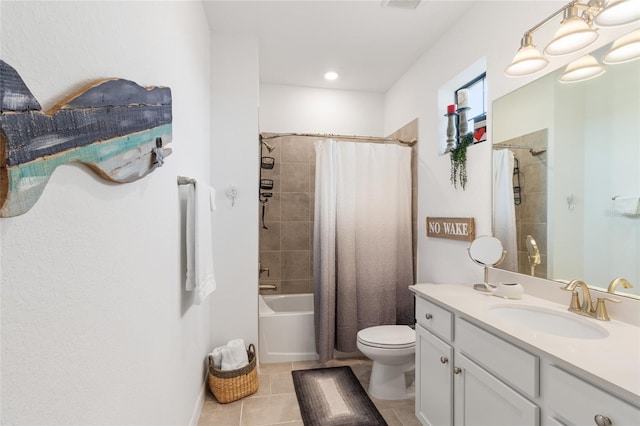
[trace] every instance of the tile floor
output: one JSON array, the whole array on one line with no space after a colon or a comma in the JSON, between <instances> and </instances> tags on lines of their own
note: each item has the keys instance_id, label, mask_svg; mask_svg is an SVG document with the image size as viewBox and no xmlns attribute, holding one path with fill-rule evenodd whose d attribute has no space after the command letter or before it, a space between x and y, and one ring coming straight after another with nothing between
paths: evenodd
<instances>
[{"instance_id":1,"label":"tile floor","mask_svg":"<svg viewBox=\"0 0 640 426\"><path fill-rule=\"evenodd\" d=\"M367 359L353 358L332 360L323 364L315 361L269 364L261 364L258 375L259 389L255 394L241 400L226 404L218 403L208 389L203 409L199 421L198 426L272 426L276 425L289 426L303 426L293 384L291 372L293 370L348 365L351 367L365 389L368 389L368 382L371 370L371 361ZM390 426L419 426L420 424L414 414L414 400L386 401L371 397L377 408ZM409 377L410 383L414 379Z\"/></svg>"}]
</instances>

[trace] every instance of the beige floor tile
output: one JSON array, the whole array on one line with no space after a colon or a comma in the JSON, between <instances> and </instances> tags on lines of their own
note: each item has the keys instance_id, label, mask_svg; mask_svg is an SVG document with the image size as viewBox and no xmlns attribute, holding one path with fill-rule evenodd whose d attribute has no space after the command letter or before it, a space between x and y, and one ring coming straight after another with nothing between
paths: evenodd
<instances>
[{"instance_id":1,"label":"beige floor tile","mask_svg":"<svg viewBox=\"0 0 640 426\"><path fill-rule=\"evenodd\" d=\"M295 394L282 394L273 396L245 399L244 401L241 426L252 426L267 425L301 420L301 416L297 400Z\"/></svg>"},{"instance_id":2,"label":"beige floor tile","mask_svg":"<svg viewBox=\"0 0 640 426\"><path fill-rule=\"evenodd\" d=\"M371 399L379 410L390 408L403 408L410 407L413 411L414 405L414 399L395 400L383 400L370 396Z\"/></svg>"},{"instance_id":3,"label":"beige floor tile","mask_svg":"<svg viewBox=\"0 0 640 426\"><path fill-rule=\"evenodd\" d=\"M371 365L354 365L350 367L362 385L366 390L368 386L371 373Z\"/></svg>"},{"instance_id":4,"label":"beige floor tile","mask_svg":"<svg viewBox=\"0 0 640 426\"><path fill-rule=\"evenodd\" d=\"M401 407L399 408L394 408L393 410L398 418L399 418L403 426L421 426L421 424L415 415L415 411L413 407Z\"/></svg>"},{"instance_id":5,"label":"beige floor tile","mask_svg":"<svg viewBox=\"0 0 640 426\"><path fill-rule=\"evenodd\" d=\"M259 387L257 392L245 399L228 404L219 404L208 389L206 393L204 406L198 425L203 426L213 425L218 426L303 426L293 384L291 371L305 369L349 365L366 391L368 386L372 363L369 359L352 357L332 360L324 364L317 361L303 361L288 363L260 364ZM395 401L378 400L372 396L372 400L390 426L419 426L420 424L414 414L414 399ZM413 389L414 376L407 373L407 381Z\"/></svg>"},{"instance_id":6,"label":"beige floor tile","mask_svg":"<svg viewBox=\"0 0 640 426\"><path fill-rule=\"evenodd\" d=\"M400 420L396 415L393 409L389 408L383 410L379 410L381 414L385 420L388 424L388 426L403 426L403 425Z\"/></svg>"},{"instance_id":7,"label":"beige floor tile","mask_svg":"<svg viewBox=\"0 0 640 426\"><path fill-rule=\"evenodd\" d=\"M345 366L360 365L363 359L359 358L337 358L339 359L334 359L330 360L326 363L327 367L341 366Z\"/></svg>"},{"instance_id":8,"label":"beige floor tile","mask_svg":"<svg viewBox=\"0 0 640 426\"><path fill-rule=\"evenodd\" d=\"M273 363L267 364L261 363L259 367L259 374L270 374L291 371L292 369L292 362L287 362L285 363Z\"/></svg>"},{"instance_id":9,"label":"beige floor tile","mask_svg":"<svg viewBox=\"0 0 640 426\"><path fill-rule=\"evenodd\" d=\"M321 368L325 367L325 364L318 362L320 361L314 360L310 360L312 361L297 361L292 363L293 369L294 370L303 370L308 369Z\"/></svg>"},{"instance_id":10,"label":"beige floor tile","mask_svg":"<svg viewBox=\"0 0 640 426\"><path fill-rule=\"evenodd\" d=\"M225 404L220 404L216 402L205 402L198 423L199 426L236 426L240 425L243 401L241 400Z\"/></svg>"},{"instance_id":11,"label":"beige floor tile","mask_svg":"<svg viewBox=\"0 0 640 426\"><path fill-rule=\"evenodd\" d=\"M286 372L284 373L277 373L271 374L271 395L281 394L286 393L294 393L295 391L291 372Z\"/></svg>"},{"instance_id":12,"label":"beige floor tile","mask_svg":"<svg viewBox=\"0 0 640 426\"><path fill-rule=\"evenodd\" d=\"M258 390L253 394L248 397L256 397L267 396L271 395L271 375L267 374L258 374Z\"/></svg>"}]
</instances>

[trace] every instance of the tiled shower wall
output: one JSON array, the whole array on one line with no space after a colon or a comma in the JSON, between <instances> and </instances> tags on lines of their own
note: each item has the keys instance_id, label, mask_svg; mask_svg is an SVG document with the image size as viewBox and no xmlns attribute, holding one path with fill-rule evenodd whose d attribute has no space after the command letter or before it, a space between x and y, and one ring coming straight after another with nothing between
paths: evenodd
<instances>
[{"instance_id":1,"label":"tiled shower wall","mask_svg":"<svg viewBox=\"0 0 640 426\"><path fill-rule=\"evenodd\" d=\"M274 169L261 169L262 179L274 179L274 190L260 190L264 192L270 192L274 195L265 204L264 224L267 229L262 226L262 203L259 208L260 226L259 242L260 260L262 266L269 269L269 275L265 272L260 275L260 284L271 284L276 286L276 290L261 290L260 294L292 294L313 292L313 258L312 253L313 235L315 173L315 154L314 143L316 138L293 136L264 140L275 149L270 153L262 146L262 155L273 157L275 161ZM412 203L414 270L415 278L417 233L417 156L415 146L412 150L412 172L413 180ZM417 139L417 119L391 135L406 140Z\"/></svg>"},{"instance_id":2,"label":"tiled shower wall","mask_svg":"<svg viewBox=\"0 0 640 426\"><path fill-rule=\"evenodd\" d=\"M261 290L262 294L283 293L312 293L312 255L313 211L315 176L315 161L314 138L290 136L265 141L275 149L269 154L264 146L262 150L262 156L272 156L275 160L274 169L261 169L263 178L274 179L273 196L267 200L264 218L265 229L260 219L259 247L260 251L260 261L263 267L269 268L269 275L262 273L260 277L260 284L276 284L277 290ZM262 219L262 203L259 214Z\"/></svg>"},{"instance_id":3,"label":"tiled shower wall","mask_svg":"<svg viewBox=\"0 0 640 426\"><path fill-rule=\"evenodd\" d=\"M536 267L535 276L543 278L547 276L547 160L547 152L534 156L529 152L529 148L536 150L547 149L547 128L506 141L500 142L506 144L527 147L523 149L513 149L514 157L519 161L521 196L522 200L521 204L515 206L518 256L518 272L530 275L531 271L526 244L526 235L532 235L536 242L541 254L541 264ZM514 175L514 186L517 179Z\"/></svg>"}]
</instances>

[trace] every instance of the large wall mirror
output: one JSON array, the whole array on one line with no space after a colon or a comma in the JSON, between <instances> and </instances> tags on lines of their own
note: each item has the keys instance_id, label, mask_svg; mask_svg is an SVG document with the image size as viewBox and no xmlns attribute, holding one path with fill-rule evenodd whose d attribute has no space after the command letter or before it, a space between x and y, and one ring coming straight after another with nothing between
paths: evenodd
<instances>
[{"instance_id":1,"label":"large wall mirror","mask_svg":"<svg viewBox=\"0 0 640 426\"><path fill-rule=\"evenodd\" d=\"M615 292L640 297L640 213L637 208L640 191L640 60L615 65L605 65L606 73L590 80L573 83L559 83L563 67L495 101L493 105L494 205L494 233L510 253L501 268L555 280L582 279L591 286L606 289L614 278L623 277L633 284L634 288L617 287ZM591 53L597 59L601 59L610 47L604 46Z\"/></svg>"}]
</instances>

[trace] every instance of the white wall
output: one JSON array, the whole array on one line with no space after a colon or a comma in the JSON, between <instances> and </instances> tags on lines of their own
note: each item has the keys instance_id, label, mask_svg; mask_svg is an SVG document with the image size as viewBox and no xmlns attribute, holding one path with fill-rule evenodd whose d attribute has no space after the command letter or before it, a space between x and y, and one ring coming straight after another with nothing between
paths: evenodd
<instances>
[{"instance_id":1,"label":"white wall","mask_svg":"<svg viewBox=\"0 0 640 426\"><path fill-rule=\"evenodd\" d=\"M217 346L235 338L243 338L247 344L251 343L258 344L258 228L259 143L258 134L258 39L213 34L211 46L211 121L212 143L210 160L211 164L211 181L217 192L217 210L213 221L214 247L214 263L218 287L213 302L211 314L211 329L213 346ZM231 186L238 190L238 197L233 207L225 193Z\"/></svg>"},{"instance_id":2,"label":"white wall","mask_svg":"<svg viewBox=\"0 0 640 426\"><path fill-rule=\"evenodd\" d=\"M200 2L1 2L0 57L16 69L45 109L89 81L107 77L120 77L145 85L164 85L173 89L173 152L162 167L138 182L120 185L107 183L82 165L65 165L56 170L37 205L23 216L0 219L2 339L1 378L2 424L154 424L184 424L197 422L209 342L209 305L192 306L192 296L182 290L185 266L177 175L209 178L209 31Z\"/></svg>"},{"instance_id":3,"label":"white wall","mask_svg":"<svg viewBox=\"0 0 640 426\"><path fill-rule=\"evenodd\" d=\"M421 58L385 95L385 134L417 116L419 120L419 141L418 152L419 196L418 223L424 224L424 217L431 216L474 217L476 222L476 235L491 234L491 145L492 140L491 105L494 100L581 56L583 52L551 59L547 68L526 78L507 78L503 72L514 56L524 32L567 3L556 1L516 1L510 2L479 2L429 50ZM485 60L486 64L488 91L488 142L471 147L468 151L468 170L469 182L466 191L454 189L449 180L449 155L440 156L440 151L444 109L440 99L443 88L448 88L463 72ZM467 259L466 243L426 237L423 224L418 233L418 280L422 282L468 282L482 279L482 270ZM629 32L630 26L603 30L594 47L602 46L616 37ZM542 50L558 26L553 24L544 26L534 34L534 42Z\"/></svg>"},{"instance_id":4,"label":"white wall","mask_svg":"<svg viewBox=\"0 0 640 426\"><path fill-rule=\"evenodd\" d=\"M270 84L260 84L260 131L265 132L329 133L342 135L383 136L384 96L379 93L356 91L334 90Z\"/></svg>"},{"instance_id":5,"label":"white wall","mask_svg":"<svg viewBox=\"0 0 640 426\"><path fill-rule=\"evenodd\" d=\"M640 217L623 216L613 210L612 196L640 196L640 183L638 166L640 162L640 121L638 115L640 104L640 88L638 84L627 84L632 81L640 82L640 63L634 62L609 66L605 74L591 81L585 90L585 122L584 131L581 135L585 149L585 172L583 176L585 191L583 195L584 205L576 207L584 209L584 259L599 259L584 264L584 277L605 288L614 277L623 276L634 285L633 289L624 291L639 295L640 290L636 284L640 282L640 231Z\"/></svg>"},{"instance_id":6,"label":"white wall","mask_svg":"<svg viewBox=\"0 0 640 426\"><path fill-rule=\"evenodd\" d=\"M411 119L419 117L418 173L419 177L418 240L418 282L468 282L482 279L482 270L468 260L467 243L426 237L424 218L430 216L475 217L476 235L491 234L491 101L531 81L559 64L552 62L546 70L528 78L510 79L504 76L503 71L515 55L524 31L562 6L564 2L551 1L545 2L524 1L520 2L479 2L429 50L420 59L385 95L385 132L392 131ZM469 68L484 62L486 66L488 87L488 142L469 147L467 167L469 180L466 190L456 189L450 183L450 160L448 155L440 155L442 115L446 112L440 104L441 88L448 86ZM537 34L542 40L548 40L547 33L554 29L544 29Z\"/></svg>"}]
</instances>

